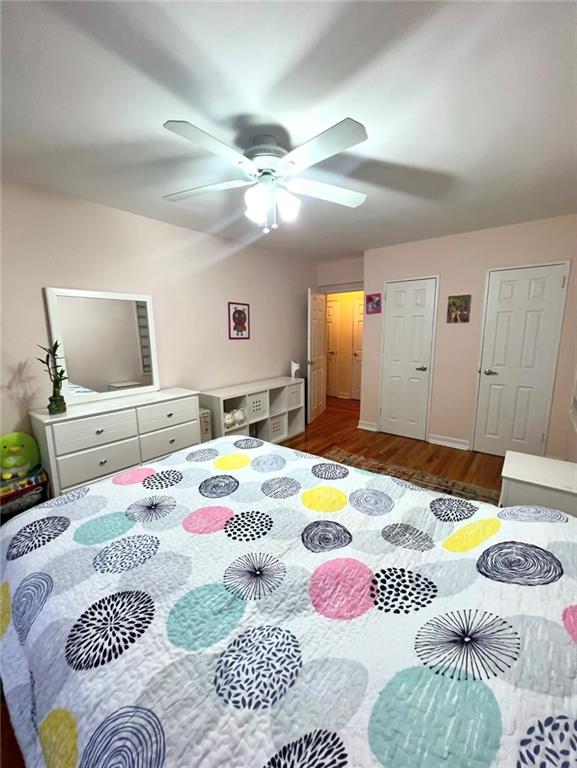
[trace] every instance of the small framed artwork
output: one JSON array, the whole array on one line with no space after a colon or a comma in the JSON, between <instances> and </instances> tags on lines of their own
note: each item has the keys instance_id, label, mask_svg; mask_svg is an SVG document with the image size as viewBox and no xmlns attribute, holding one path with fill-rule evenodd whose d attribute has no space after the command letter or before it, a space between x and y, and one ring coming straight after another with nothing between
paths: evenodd
<instances>
[{"instance_id":1,"label":"small framed artwork","mask_svg":"<svg viewBox=\"0 0 577 768\"><path fill-rule=\"evenodd\" d=\"M382 310L382 297L381 293L372 293L370 294L366 294L365 301L366 310L366 314L380 314Z\"/></svg>"},{"instance_id":2,"label":"small framed artwork","mask_svg":"<svg viewBox=\"0 0 577 768\"><path fill-rule=\"evenodd\" d=\"M447 323L468 323L470 319L471 295L456 295L448 297L447 312Z\"/></svg>"},{"instance_id":3,"label":"small framed artwork","mask_svg":"<svg viewBox=\"0 0 577 768\"><path fill-rule=\"evenodd\" d=\"M250 306L248 303L236 302L228 302L228 319L229 339L233 340L250 339Z\"/></svg>"}]
</instances>

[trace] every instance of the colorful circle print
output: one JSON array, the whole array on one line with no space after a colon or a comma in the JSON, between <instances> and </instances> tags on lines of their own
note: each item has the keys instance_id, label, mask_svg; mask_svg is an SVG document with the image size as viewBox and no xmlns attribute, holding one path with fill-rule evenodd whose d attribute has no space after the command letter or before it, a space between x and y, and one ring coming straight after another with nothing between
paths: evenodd
<instances>
[{"instance_id":1,"label":"colorful circle print","mask_svg":"<svg viewBox=\"0 0 577 768\"><path fill-rule=\"evenodd\" d=\"M363 563L351 558L338 558L324 563L315 570L311 578L310 587L310 593L312 604L317 612L330 619L347 620L355 618L367 612L374 604L371 595L371 585L374 573Z\"/></svg>"},{"instance_id":2,"label":"colorful circle print","mask_svg":"<svg viewBox=\"0 0 577 768\"><path fill-rule=\"evenodd\" d=\"M371 595L377 608L382 611L397 614L403 613L407 614L420 609L430 604L437 595L438 590L436 585L426 577L418 573L402 568L391 567L377 571L372 579L371 590Z\"/></svg>"},{"instance_id":3,"label":"colorful circle print","mask_svg":"<svg viewBox=\"0 0 577 768\"><path fill-rule=\"evenodd\" d=\"M302 666L302 659L299 641L289 630L273 626L260 626L247 629L232 641L220 657L217 664L214 679L214 683L217 694L228 704L238 709L268 709L277 703L295 683Z\"/></svg>"},{"instance_id":4,"label":"colorful circle print","mask_svg":"<svg viewBox=\"0 0 577 768\"><path fill-rule=\"evenodd\" d=\"M206 584L183 595L175 604L169 614L166 624L168 638L175 645L189 651L195 651L209 647L228 635L238 624L244 613L246 604L244 600L231 593L222 584Z\"/></svg>"},{"instance_id":5,"label":"colorful circle print","mask_svg":"<svg viewBox=\"0 0 577 768\"><path fill-rule=\"evenodd\" d=\"M280 477L278 478L272 478L264 482L261 487L262 492L270 498L281 499L287 498L298 493L301 487L299 482L294 479L286 477Z\"/></svg>"},{"instance_id":6,"label":"colorful circle print","mask_svg":"<svg viewBox=\"0 0 577 768\"><path fill-rule=\"evenodd\" d=\"M164 471L151 475L143 480L142 485L147 489L162 489L176 485L182 481L183 477L181 472L174 470L164 470Z\"/></svg>"},{"instance_id":7,"label":"colorful circle print","mask_svg":"<svg viewBox=\"0 0 577 768\"><path fill-rule=\"evenodd\" d=\"M218 506L206 506L198 509L190 513L183 521L183 527L188 533L197 534L206 534L218 531L223 530L227 522L234 516L234 512L230 508Z\"/></svg>"},{"instance_id":8,"label":"colorful circle print","mask_svg":"<svg viewBox=\"0 0 577 768\"><path fill-rule=\"evenodd\" d=\"M357 489L350 494L349 501L351 505L358 511L371 516L378 516L383 515L389 512L393 509L394 503L391 497L384 492L374 489Z\"/></svg>"},{"instance_id":9,"label":"colorful circle print","mask_svg":"<svg viewBox=\"0 0 577 768\"><path fill-rule=\"evenodd\" d=\"M336 488L329 486L317 486L303 492L301 499L304 506L311 511L316 511L326 513L332 513L342 510L347 504L347 497L344 492Z\"/></svg>"},{"instance_id":10,"label":"colorful circle print","mask_svg":"<svg viewBox=\"0 0 577 768\"><path fill-rule=\"evenodd\" d=\"M79 618L70 631L66 644L65 653L66 661L76 671L92 669L105 664L117 658L144 633L154 618L154 602L149 595L141 591L121 591L102 598L90 606Z\"/></svg>"},{"instance_id":11,"label":"colorful circle print","mask_svg":"<svg viewBox=\"0 0 577 768\"><path fill-rule=\"evenodd\" d=\"M157 473L155 469L147 467L138 467L136 468L127 470L113 477L112 480L113 484L124 486L139 483Z\"/></svg>"},{"instance_id":12,"label":"colorful circle print","mask_svg":"<svg viewBox=\"0 0 577 768\"><path fill-rule=\"evenodd\" d=\"M230 495L239 487L239 481L235 478L229 475L217 475L204 480L199 487L199 493L208 498L219 498Z\"/></svg>"},{"instance_id":13,"label":"colorful circle print","mask_svg":"<svg viewBox=\"0 0 577 768\"><path fill-rule=\"evenodd\" d=\"M389 680L379 695L372 709L368 729L369 744L378 762L386 768L488 768L492 765L501 741L502 727L501 711L492 691L484 682L471 680L465 682L439 675L424 667L413 667L402 670ZM466 738L465 734L474 734L474 738Z\"/></svg>"},{"instance_id":14,"label":"colorful circle print","mask_svg":"<svg viewBox=\"0 0 577 768\"><path fill-rule=\"evenodd\" d=\"M311 470L314 476L320 479L329 480L335 480L347 478L349 471L345 466L334 463L320 463L313 466Z\"/></svg>"},{"instance_id":15,"label":"colorful circle print","mask_svg":"<svg viewBox=\"0 0 577 768\"><path fill-rule=\"evenodd\" d=\"M84 750L79 768L106 768L106 766L118 766L124 768L161 768L165 763L165 735L159 719L151 710L132 706L126 706L110 714L93 733Z\"/></svg>"},{"instance_id":16,"label":"colorful circle print","mask_svg":"<svg viewBox=\"0 0 577 768\"><path fill-rule=\"evenodd\" d=\"M12 538L8 547L6 556L8 560L15 560L46 544L62 534L70 526L70 521L67 517L57 516L50 516L27 524L16 533Z\"/></svg>"},{"instance_id":17,"label":"colorful circle print","mask_svg":"<svg viewBox=\"0 0 577 768\"><path fill-rule=\"evenodd\" d=\"M271 529L273 525L273 520L268 514L258 511L245 511L237 514L227 521L224 527L225 532L228 537L234 540L241 541L253 541L266 535Z\"/></svg>"},{"instance_id":18,"label":"colorful circle print","mask_svg":"<svg viewBox=\"0 0 577 768\"><path fill-rule=\"evenodd\" d=\"M244 454L226 454L214 460L213 464L216 469L223 471L232 471L244 468L250 463L250 458Z\"/></svg>"}]
</instances>

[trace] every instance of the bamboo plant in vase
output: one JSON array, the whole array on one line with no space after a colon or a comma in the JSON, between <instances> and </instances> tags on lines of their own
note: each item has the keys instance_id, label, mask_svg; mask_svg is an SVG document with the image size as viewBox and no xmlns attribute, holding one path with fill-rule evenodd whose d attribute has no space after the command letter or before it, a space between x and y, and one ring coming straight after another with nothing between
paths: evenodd
<instances>
[{"instance_id":1,"label":"bamboo plant in vase","mask_svg":"<svg viewBox=\"0 0 577 768\"><path fill-rule=\"evenodd\" d=\"M45 368L51 381L53 390L48 402L48 411L50 415L54 415L66 412L66 403L64 398L61 393L62 382L67 379L65 369L59 365L59 361L63 359L58 354L59 342L55 341L51 347L45 347L38 345L46 354L45 359L36 358Z\"/></svg>"}]
</instances>

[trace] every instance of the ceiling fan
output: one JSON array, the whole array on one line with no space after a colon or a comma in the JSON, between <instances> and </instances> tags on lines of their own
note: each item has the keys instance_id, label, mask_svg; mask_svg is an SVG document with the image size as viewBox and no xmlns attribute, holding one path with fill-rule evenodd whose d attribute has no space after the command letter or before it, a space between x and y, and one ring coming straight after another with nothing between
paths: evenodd
<instances>
[{"instance_id":1,"label":"ceiling fan","mask_svg":"<svg viewBox=\"0 0 577 768\"><path fill-rule=\"evenodd\" d=\"M273 136L267 135L256 136L251 147L243 153L186 121L167 121L163 126L168 130L200 147L221 157L244 173L246 179L236 179L190 189L164 196L167 201L178 201L209 192L245 187L249 187L244 196L246 207L245 215L262 228L264 233L278 228L278 215L285 222L294 221L298 215L301 203L298 194L353 208L362 204L366 198L365 194L342 187L302 178L298 175L311 166L362 142L367 139L366 129L362 124L350 118L346 118L290 152L283 148Z\"/></svg>"}]
</instances>

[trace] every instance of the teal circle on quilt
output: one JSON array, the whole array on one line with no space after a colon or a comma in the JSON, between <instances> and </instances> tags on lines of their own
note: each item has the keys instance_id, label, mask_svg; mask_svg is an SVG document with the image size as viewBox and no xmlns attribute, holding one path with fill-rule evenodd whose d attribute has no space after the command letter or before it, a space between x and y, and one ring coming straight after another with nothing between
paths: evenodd
<instances>
[{"instance_id":1,"label":"teal circle on quilt","mask_svg":"<svg viewBox=\"0 0 577 768\"><path fill-rule=\"evenodd\" d=\"M73 538L77 543L87 545L99 544L124 534L134 526L135 522L127 517L124 512L113 512L87 521L78 527L74 534Z\"/></svg>"},{"instance_id":2,"label":"teal circle on quilt","mask_svg":"<svg viewBox=\"0 0 577 768\"><path fill-rule=\"evenodd\" d=\"M221 584L205 584L189 592L179 599L170 611L166 624L168 638L175 645L190 651L195 651L209 647L228 635L238 624L244 613L246 604L244 600L232 594Z\"/></svg>"},{"instance_id":3,"label":"teal circle on quilt","mask_svg":"<svg viewBox=\"0 0 577 768\"><path fill-rule=\"evenodd\" d=\"M431 768L487 768L492 764L500 744L502 729L501 713L494 695L488 686L480 681L451 679L437 674L427 668L414 667L403 670L395 675L381 692L372 710L369 722L369 742L374 755L384 768L414 768L419 765Z\"/></svg>"}]
</instances>

